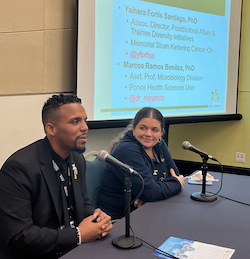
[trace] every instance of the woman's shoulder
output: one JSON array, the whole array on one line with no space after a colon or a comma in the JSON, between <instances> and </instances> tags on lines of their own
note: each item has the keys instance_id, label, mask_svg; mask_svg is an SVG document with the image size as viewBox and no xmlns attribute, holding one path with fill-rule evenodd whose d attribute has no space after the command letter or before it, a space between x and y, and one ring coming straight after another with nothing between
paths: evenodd
<instances>
[{"instance_id":1,"label":"woman's shoulder","mask_svg":"<svg viewBox=\"0 0 250 259\"><path fill-rule=\"evenodd\" d=\"M140 150L140 145L139 147L138 143L133 140L128 138L124 138L124 140L123 138L115 148L114 151L119 151L136 150Z\"/></svg>"},{"instance_id":2,"label":"woman's shoulder","mask_svg":"<svg viewBox=\"0 0 250 259\"><path fill-rule=\"evenodd\" d=\"M127 156L131 157L131 155L141 154L142 152L142 148L137 142L130 138L125 136L118 144L113 150L110 154L118 158L125 157Z\"/></svg>"}]
</instances>

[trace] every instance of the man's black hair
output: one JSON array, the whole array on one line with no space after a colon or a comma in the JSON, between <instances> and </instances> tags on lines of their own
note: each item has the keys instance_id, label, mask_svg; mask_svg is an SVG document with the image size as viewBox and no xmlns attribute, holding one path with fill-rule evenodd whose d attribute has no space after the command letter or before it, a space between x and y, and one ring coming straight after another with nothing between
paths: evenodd
<instances>
[{"instance_id":1,"label":"man's black hair","mask_svg":"<svg viewBox=\"0 0 250 259\"><path fill-rule=\"evenodd\" d=\"M45 102L42 111L42 121L44 126L45 126L52 111L54 111L58 109L63 105L73 103L80 103L81 105L81 99L77 97L78 96L72 94L70 95L58 94L60 95L54 95Z\"/></svg>"}]
</instances>

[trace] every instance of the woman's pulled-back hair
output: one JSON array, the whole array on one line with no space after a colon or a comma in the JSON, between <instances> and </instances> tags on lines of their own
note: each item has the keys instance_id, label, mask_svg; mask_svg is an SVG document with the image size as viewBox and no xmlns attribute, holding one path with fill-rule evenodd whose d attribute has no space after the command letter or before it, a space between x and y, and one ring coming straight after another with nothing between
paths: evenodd
<instances>
[{"instance_id":1,"label":"woman's pulled-back hair","mask_svg":"<svg viewBox=\"0 0 250 259\"><path fill-rule=\"evenodd\" d=\"M110 153L114 148L120 141L124 137L127 132L128 131L134 129L140 121L144 118L153 118L159 121L160 122L162 131L164 132L165 123L164 118L160 111L154 108L150 107L144 107L137 112L132 122L121 132L114 138L110 145Z\"/></svg>"},{"instance_id":2,"label":"woman's pulled-back hair","mask_svg":"<svg viewBox=\"0 0 250 259\"><path fill-rule=\"evenodd\" d=\"M161 125L161 129L164 130L165 124L164 118L160 111L154 108L150 107L145 107L141 109L140 109L135 116L133 122L133 128L135 128L140 121L145 118L151 118L155 119L159 121Z\"/></svg>"}]
</instances>

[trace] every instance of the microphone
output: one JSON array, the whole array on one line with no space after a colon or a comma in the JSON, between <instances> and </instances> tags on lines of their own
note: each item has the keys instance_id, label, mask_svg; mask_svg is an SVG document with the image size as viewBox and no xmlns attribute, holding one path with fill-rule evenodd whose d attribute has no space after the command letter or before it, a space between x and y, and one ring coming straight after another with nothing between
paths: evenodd
<instances>
[{"instance_id":1,"label":"microphone","mask_svg":"<svg viewBox=\"0 0 250 259\"><path fill-rule=\"evenodd\" d=\"M140 174L138 172L131 167L115 158L116 157L111 156L108 152L104 150L100 150L97 155L97 158L101 161L102 161L113 164L120 167L122 169L132 174L136 175Z\"/></svg>"},{"instance_id":2,"label":"microphone","mask_svg":"<svg viewBox=\"0 0 250 259\"><path fill-rule=\"evenodd\" d=\"M201 157L208 158L214 161L218 162L218 160L207 153L195 147L188 141L184 141L182 144L182 147L183 149L192 151L200 155Z\"/></svg>"}]
</instances>

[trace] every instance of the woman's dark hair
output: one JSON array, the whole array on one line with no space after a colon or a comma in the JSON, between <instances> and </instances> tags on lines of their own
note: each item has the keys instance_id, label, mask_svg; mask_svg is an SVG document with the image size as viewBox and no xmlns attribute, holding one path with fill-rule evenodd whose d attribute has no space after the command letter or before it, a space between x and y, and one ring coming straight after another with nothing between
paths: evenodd
<instances>
[{"instance_id":1,"label":"woman's dark hair","mask_svg":"<svg viewBox=\"0 0 250 259\"><path fill-rule=\"evenodd\" d=\"M135 128L140 121L145 118L152 118L158 120L160 122L162 130L164 130L165 124L164 118L160 111L154 108L150 107L145 107L141 109L136 113L136 114L133 121L133 128Z\"/></svg>"},{"instance_id":2,"label":"woman's dark hair","mask_svg":"<svg viewBox=\"0 0 250 259\"><path fill-rule=\"evenodd\" d=\"M127 127L114 138L110 145L110 153L120 141L124 137L127 132L128 131L134 129L140 121L141 119L146 118L153 118L159 121L161 125L161 128L164 135L165 129L164 131L165 126L165 122L163 116L160 111L154 108L150 107L144 107L138 111L133 120Z\"/></svg>"}]
</instances>

